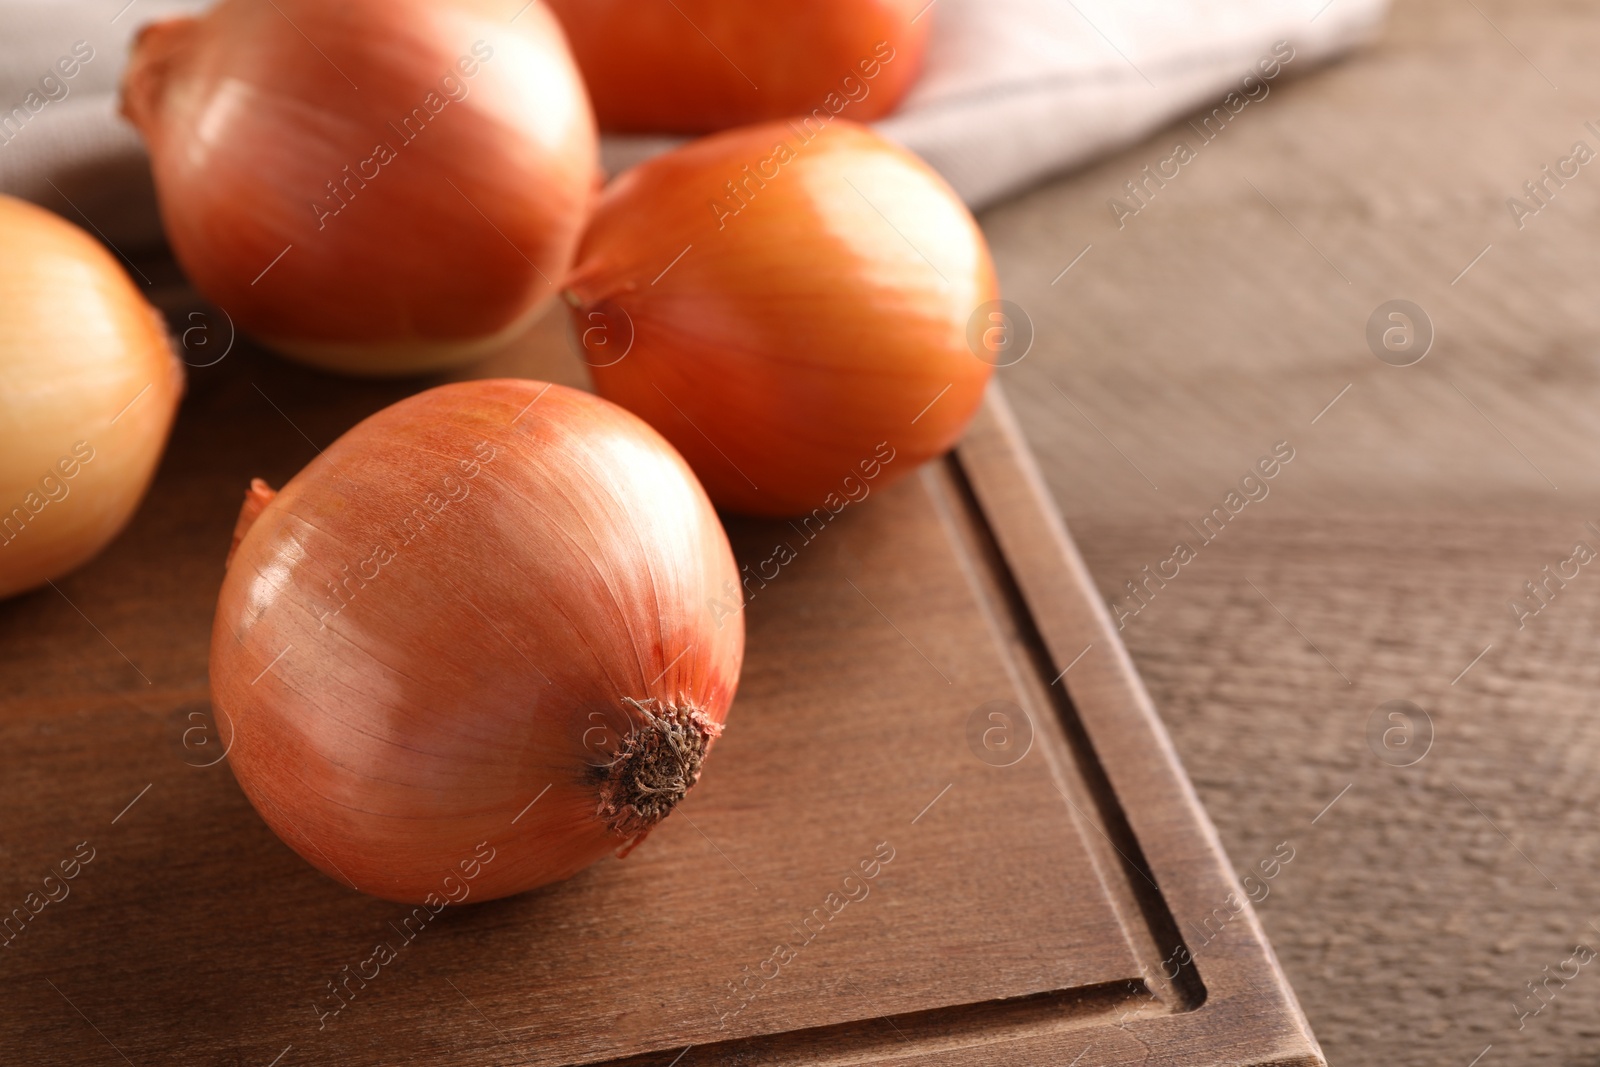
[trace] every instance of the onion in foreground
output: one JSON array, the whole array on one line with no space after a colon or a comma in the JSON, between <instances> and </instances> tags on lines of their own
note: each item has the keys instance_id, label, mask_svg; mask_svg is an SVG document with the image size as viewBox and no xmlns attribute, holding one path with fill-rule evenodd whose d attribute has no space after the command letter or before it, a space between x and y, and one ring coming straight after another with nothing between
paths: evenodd
<instances>
[{"instance_id":1,"label":"onion in foreground","mask_svg":"<svg viewBox=\"0 0 1600 1067\"><path fill-rule=\"evenodd\" d=\"M194 285L246 331L286 354L323 368L364 376L413 373L460 363L498 345L529 324L567 269L599 176L593 114L557 23L538 0L521 12L484 0L225 0L198 17L168 19L142 29L124 79L122 107L149 147L164 226L176 256Z\"/></svg>"},{"instance_id":2,"label":"onion in foreground","mask_svg":"<svg viewBox=\"0 0 1600 1067\"><path fill-rule=\"evenodd\" d=\"M220 597L211 648L211 686L235 776L263 818L299 854L333 878L379 897L413 903L448 896L441 879L471 863L474 900L505 896L567 877L612 851L631 849L684 798L725 719L743 660L742 615L718 609L739 578L720 520L683 460L642 421L601 399L553 384L499 379L430 389L379 412L346 433L275 495L258 482L248 496Z\"/></svg>"},{"instance_id":3,"label":"onion in foreground","mask_svg":"<svg viewBox=\"0 0 1600 1067\"><path fill-rule=\"evenodd\" d=\"M601 394L644 417L683 453L719 506L757 515L795 515L823 507L836 512L870 480L885 486L953 445L976 410L993 365L969 341L969 329L998 295L990 254L972 215L939 176L916 157L857 124L837 121L815 132L797 123L772 123L708 137L634 167L610 185L584 238L567 291L574 326Z\"/></svg>"},{"instance_id":4,"label":"onion in foreground","mask_svg":"<svg viewBox=\"0 0 1600 1067\"><path fill-rule=\"evenodd\" d=\"M69 572L99 553L126 526L148 487L167 440L184 386L183 372L158 311L148 304L110 253L86 233L47 210L0 195L0 465L0 598L40 586Z\"/></svg>"}]
</instances>

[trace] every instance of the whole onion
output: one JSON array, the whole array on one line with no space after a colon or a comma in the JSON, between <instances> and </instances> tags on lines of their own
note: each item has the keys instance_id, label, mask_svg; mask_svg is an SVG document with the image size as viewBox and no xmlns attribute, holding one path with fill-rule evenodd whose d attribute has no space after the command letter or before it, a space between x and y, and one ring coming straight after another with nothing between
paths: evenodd
<instances>
[{"instance_id":1,"label":"whole onion","mask_svg":"<svg viewBox=\"0 0 1600 1067\"><path fill-rule=\"evenodd\" d=\"M952 446L975 411L992 368L968 335L998 293L987 244L968 210L926 163L863 127L838 119L817 131L796 122L766 124L707 137L626 171L606 191L582 243L567 293L574 330L583 344L599 393L644 417L683 453L719 506L759 515L793 515L825 507L837 513L869 478L884 486Z\"/></svg>"},{"instance_id":2,"label":"whole onion","mask_svg":"<svg viewBox=\"0 0 1600 1067\"><path fill-rule=\"evenodd\" d=\"M931 15L929 0L812 0L803 4L777 4L752 0L548 0L565 29L603 127L620 131L702 133L793 115L846 113L854 121L869 122L892 112L920 72Z\"/></svg>"},{"instance_id":3,"label":"whole onion","mask_svg":"<svg viewBox=\"0 0 1600 1067\"><path fill-rule=\"evenodd\" d=\"M148 487L167 439L184 385L182 365L174 353L160 315L148 304L110 253L86 233L47 210L0 195L0 598L36 587L70 572L100 552L126 526Z\"/></svg>"},{"instance_id":4,"label":"whole onion","mask_svg":"<svg viewBox=\"0 0 1600 1067\"><path fill-rule=\"evenodd\" d=\"M166 233L179 262L198 289L269 346L314 365L354 374L406 374L461 362L500 343L529 323L565 273L598 181L596 138L591 109L557 23L538 0L523 9L482 0L224 0L198 18L173 18L142 29L124 79L122 109L148 143Z\"/></svg>"},{"instance_id":5,"label":"whole onion","mask_svg":"<svg viewBox=\"0 0 1600 1067\"><path fill-rule=\"evenodd\" d=\"M275 495L258 483L248 498L218 603L211 650L211 684L235 776L265 821L300 855L332 877L383 898L421 903L485 842L494 862L475 867L474 899L498 897L567 877L609 852L633 846L684 797L724 721L738 680L744 645L734 560L715 512L682 459L642 421L601 399L553 384L499 379L441 386L395 404L352 428Z\"/></svg>"}]
</instances>

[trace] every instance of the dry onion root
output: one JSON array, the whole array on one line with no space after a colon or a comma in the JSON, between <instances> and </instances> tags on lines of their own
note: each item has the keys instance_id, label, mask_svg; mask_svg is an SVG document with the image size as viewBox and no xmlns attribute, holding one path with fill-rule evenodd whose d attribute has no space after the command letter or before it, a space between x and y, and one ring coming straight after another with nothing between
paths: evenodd
<instances>
[{"instance_id":1,"label":"dry onion root","mask_svg":"<svg viewBox=\"0 0 1600 1067\"><path fill-rule=\"evenodd\" d=\"M167 440L183 388L183 367L171 348L165 325L108 251L86 233L42 208L0 195L0 475L0 598L38 587L77 568L101 551L128 523L148 487Z\"/></svg>"},{"instance_id":2,"label":"dry onion root","mask_svg":"<svg viewBox=\"0 0 1600 1067\"><path fill-rule=\"evenodd\" d=\"M317 366L358 375L411 374L463 362L502 343L530 323L566 271L599 178L594 118L559 27L540 2L517 14L489 0L224 0L197 18L175 18L143 28L124 79L122 109L146 138L168 241L193 284L242 328L282 352Z\"/></svg>"},{"instance_id":3,"label":"dry onion root","mask_svg":"<svg viewBox=\"0 0 1600 1067\"><path fill-rule=\"evenodd\" d=\"M719 506L757 515L797 515L823 506L836 513L866 477L885 485L953 446L975 411L993 366L970 346L969 325L999 293L987 245L968 209L925 163L863 127L839 119L819 129L797 122L771 123L707 137L635 167L611 183L584 238L567 292L574 329L587 351L599 393L645 418L683 453ZM598 341L631 337L624 356L605 348Z\"/></svg>"},{"instance_id":4,"label":"dry onion root","mask_svg":"<svg viewBox=\"0 0 1600 1067\"><path fill-rule=\"evenodd\" d=\"M385 409L348 432L275 495L260 482L251 487L218 604L210 657L214 704L232 731L229 764L253 804L278 835L329 876L383 898L416 903L438 888L440 876L484 841L497 851L474 884L475 899L503 896L567 877L605 855L638 844L687 794L726 718L744 652L742 615L714 609L737 591L738 573L718 517L682 459L642 421L593 395L539 382L499 380L440 386Z\"/></svg>"}]
</instances>

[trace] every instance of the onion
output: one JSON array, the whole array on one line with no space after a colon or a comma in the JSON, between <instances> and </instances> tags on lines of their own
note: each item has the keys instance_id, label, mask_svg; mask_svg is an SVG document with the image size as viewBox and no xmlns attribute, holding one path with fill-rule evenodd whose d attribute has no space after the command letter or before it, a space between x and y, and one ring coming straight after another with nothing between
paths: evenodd
<instances>
[{"instance_id":1,"label":"onion","mask_svg":"<svg viewBox=\"0 0 1600 1067\"><path fill-rule=\"evenodd\" d=\"M850 119L867 122L891 113L919 74L930 17L921 17L928 0L815 0L802 4L776 4L745 0L675 0L671 3L641 3L636 0L548 0L568 36L603 127L619 131L701 133L829 108L835 115L848 106Z\"/></svg>"},{"instance_id":2,"label":"onion","mask_svg":"<svg viewBox=\"0 0 1600 1067\"><path fill-rule=\"evenodd\" d=\"M860 126L838 120L807 138L796 124L777 123L715 135L644 163L621 176L608 188L584 238L568 289L573 324L590 355L602 353L592 342L632 333L626 356L590 359L598 392L647 419L685 455L718 506L758 515L793 515L824 506L836 512L865 476L885 485L953 445L976 409L992 366L968 347L968 323L998 294L991 259L974 219L946 184L920 160Z\"/></svg>"},{"instance_id":3,"label":"onion","mask_svg":"<svg viewBox=\"0 0 1600 1067\"><path fill-rule=\"evenodd\" d=\"M198 18L176 18L143 28L124 78L122 108L148 142L167 237L192 283L242 328L284 353L321 367L362 375L411 373L456 364L492 348L528 325L564 275L599 178L593 115L559 27L538 1L510 21L506 5L480 0L225 0Z\"/></svg>"},{"instance_id":4,"label":"onion","mask_svg":"<svg viewBox=\"0 0 1600 1067\"><path fill-rule=\"evenodd\" d=\"M81 230L47 211L11 197L0 196L0 420L0 598L40 586L73 570L100 552L125 527L146 491L163 450L183 388L183 366L172 350L162 318L144 299L109 252Z\"/></svg>"},{"instance_id":5,"label":"onion","mask_svg":"<svg viewBox=\"0 0 1600 1067\"><path fill-rule=\"evenodd\" d=\"M692 786L733 698L744 648L735 563L716 514L683 460L642 421L603 400L555 384L499 379L443 385L386 408L347 432L275 495L258 482L248 496L216 611L210 665L214 704L232 730L228 761L245 792L271 828L304 858L334 878L385 899L422 903L484 843L496 858L475 873L474 898L501 897L569 876L609 852L637 844Z\"/></svg>"}]
</instances>

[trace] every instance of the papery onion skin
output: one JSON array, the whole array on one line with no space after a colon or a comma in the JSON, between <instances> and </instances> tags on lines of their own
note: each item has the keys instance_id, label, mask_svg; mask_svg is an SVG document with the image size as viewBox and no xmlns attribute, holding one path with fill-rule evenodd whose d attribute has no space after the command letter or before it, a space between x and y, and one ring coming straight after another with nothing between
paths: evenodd
<instances>
[{"instance_id":1,"label":"papery onion skin","mask_svg":"<svg viewBox=\"0 0 1600 1067\"><path fill-rule=\"evenodd\" d=\"M141 130L150 152L164 227L176 257L195 286L243 329L285 354L326 369L367 376L415 373L461 363L504 342L531 322L566 270L600 177L593 114L557 23L538 0L509 23L513 9L484 0L225 0L201 16L158 22L141 30L123 84L122 112Z\"/></svg>"},{"instance_id":2,"label":"papery onion skin","mask_svg":"<svg viewBox=\"0 0 1600 1067\"><path fill-rule=\"evenodd\" d=\"M977 408L992 367L969 347L968 326L980 306L999 297L986 241L963 203L925 163L863 127L837 120L806 141L793 123L775 123L714 135L646 162L622 175L608 188L586 234L568 288L573 328L579 333L618 319L633 332L625 358L590 363L598 392L649 421L683 453L719 506L757 516L795 516L823 506L836 513L870 470L874 488L890 483L954 444ZM731 180L744 190L742 207L727 192Z\"/></svg>"},{"instance_id":3,"label":"papery onion skin","mask_svg":"<svg viewBox=\"0 0 1600 1067\"><path fill-rule=\"evenodd\" d=\"M751 0L676 0L671 4L645 0L549 0L566 31L602 127L621 132L705 133L828 108L863 123L891 114L920 73L931 14L926 0L817 0L804 4L775 4Z\"/></svg>"},{"instance_id":4,"label":"papery onion skin","mask_svg":"<svg viewBox=\"0 0 1600 1067\"><path fill-rule=\"evenodd\" d=\"M233 554L220 595L210 652L213 696L235 776L268 825L306 860L344 884L386 899L415 903L442 895L441 880L486 841L497 857L471 883L472 900L500 897L564 878L644 835L652 819L622 824L600 813L613 775L607 766L649 718L643 710L693 709L706 745L721 729L737 683L744 645L735 564L719 519L682 458L635 416L589 394L538 382L497 379L440 386L391 406L350 430L275 494L253 485L245 510L259 510Z\"/></svg>"},{"instance_id":5,"label":"papery onion skin","mask_svg":"<svg viewBox=\"0 0 1600 1067\"><path fill-rule=\"evenodd\" d=\"M184 385L183 367L172 348L164 323L111 254L85 232L47 210L0 195L0 598L41 586L72 571L99 553L127 525L147 490L168 438Z\"/></svg>"}]
</instances>

